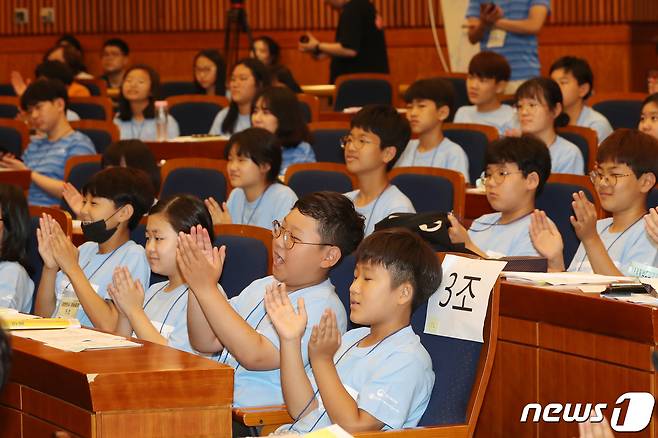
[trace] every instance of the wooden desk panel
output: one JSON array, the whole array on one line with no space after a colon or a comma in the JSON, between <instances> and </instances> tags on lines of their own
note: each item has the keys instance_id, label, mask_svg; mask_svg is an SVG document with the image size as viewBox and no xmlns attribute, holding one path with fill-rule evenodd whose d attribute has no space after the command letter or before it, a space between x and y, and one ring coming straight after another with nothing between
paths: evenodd
<instances>
[{"instance_id":1,"label":"wooden desk panel","mask_svg":"<svg viewBox=\"0 0 658 438\"><path fill-rule=\"evenodd\" d=\"M573 290L560 290L503 282L501 289L499 342L491 378L476 431L477 437L547 437L570 438L578 435L577 425L573 423L520 423L523 406L529 403L538 403L545 407L548 403L608 403L608 408L603 412L609 420L615 402L620 395L633 391L658 393L658 381L651 362L651 355L657 344L658 308L621 302ZM652 421L644 431L627 435L642 437L658 437L657 420L655 412Z\"/></svg>"},{"instance_id":2,"label":"wooden desk panel","mask_svg":"<svg viewBox=\"0 0 658 438\"><path fill-rule=\"evenodd\" d=\"M14 352L9 385L0 398L0 437L17 437L50 436L54 430L65 430L77 436L91 437L114 436L148 437L231 436L231 407L233 392L233 372L231 368L203 358L174 349L146 342L142 347L71 353L51 348L35 341L14 337L11 342ZM20 420L18 434L15 427L17 414Z\"/></svg>"}]
</instances>

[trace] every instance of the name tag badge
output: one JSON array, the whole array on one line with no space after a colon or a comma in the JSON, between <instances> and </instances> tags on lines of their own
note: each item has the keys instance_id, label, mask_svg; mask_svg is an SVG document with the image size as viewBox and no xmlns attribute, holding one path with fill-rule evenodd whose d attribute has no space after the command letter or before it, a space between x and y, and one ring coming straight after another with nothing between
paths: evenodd
<instances>
[{"instance_id":1,"label":"name tag badge","mask_svg":"<svg viewBox=\"0 0 658 438\"><path fill-rule=\"evenodd\" d=\"M60 305L56 317L61 318L72 319L76 319L78 311L80 307L80 303L75 294L72 295L68 294L61 298Z\"/></svg>"},{"instance_id":2,"label":"name tag badge","mask_svg":"<svg viewBox=\"0 0 658 438\"><path fill-rule=\"evenodd\" d=\"M630 265L628 270L630 275L634 277L649 278L658 278L658 268L633 261Z\"/></svg>"},{"instance_id":3,"label":"name tag badge","mask_svg":"<svg viewBox=\"0 0 658 438\"><path fill-rule=\"evenodd\" d=\"M507 32L503 30L499 29L492 29L490 32L488 41L486 47L489 48L500 48L504 46Z\"/></svg>"}]
</instances>

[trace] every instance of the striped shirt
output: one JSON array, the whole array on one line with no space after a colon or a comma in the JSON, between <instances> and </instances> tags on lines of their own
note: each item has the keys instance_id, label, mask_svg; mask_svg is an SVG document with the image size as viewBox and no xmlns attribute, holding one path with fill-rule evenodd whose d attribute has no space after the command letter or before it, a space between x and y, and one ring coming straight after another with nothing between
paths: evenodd
<instances>
[{"instance_id":1,"label":"striped shirt","mask_svg":"<svg viewBox=\"0 0 658 438\"><path fill-rule=\"evenodd\" d=\"M31 170L54 179L63 180L66 162L71 156L80 155L97 154L92 142L87 136L78 131L74 131L70 134L51 143L46 137L33 136L23 155L23 160L26 166ZM29 205L50 205L59 204L60 199L51 195L32 182L29 189L28 201Z\"/></svg>"},{"instance_id":2,"label":"striped shirt","mask_svg":"<svg viewBox=\"0 0 658 438\"><path fill-rule=\"evenodd\" d=\"M502 47L487 47L491 31L487 28L480 43L481 50L488 50L498 53L506 58L511 68L511 80L523 80L540 75L540 65L538 55L537 35L507 32ZM550 15L550 0L470 0L466 15L467 18L480 18L480 5L493 2L503 10L504 18L512 20L520 20L527 19L531 7L538 5L545 6Z\"/></svg>"}]
</instances>

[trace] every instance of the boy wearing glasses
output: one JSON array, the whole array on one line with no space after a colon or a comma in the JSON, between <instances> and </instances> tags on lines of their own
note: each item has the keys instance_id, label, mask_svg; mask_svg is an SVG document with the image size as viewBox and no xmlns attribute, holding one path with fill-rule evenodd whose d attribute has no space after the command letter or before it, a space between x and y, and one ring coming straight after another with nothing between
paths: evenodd
<instances>
[{"instance_id":1,"label":"boy wearing glasses","mask_svg":"<svg viewBox=\"0 0 658 438\"><path fill-rule=\"evenodd\" d=\"M650 239L645 229L644 217L647 213L647 195L656 183L658 171L658 140L637 130L618 129L602 142L597 153L597 166L590 175L602 206L613 217L598 220L595 207L582 192L573 194L573 215L570 220L581 243L567 271L590 272L606 275L629 275L636 276L643 266L652 266L658 252L658 244ZM548 259L550 271L564 271L564 261L562 255L563 242L560 233L552 223L548 222L544 213L539 211L533 214L531 228L532 241L539 252Z\"/></svg>"},{"instance_id":2,"label":"boy wearing glasses","mask_svg":"<svg viewBox=\"0 0 658 438\"><path fill-rule=\"evenodd\" d=\"M328 277L329 271L343 256L352 253L363 238L363 219L355 210L351 202L341 194L329 192L316 192L299 199L281 223L273 221L273 275L254 281L237 296L228 300L216 289L226 249L213 249L206 233L202 236L194 231L189 235L180 235L178 264L183 276L190 287L188 306L188 328L191 345L198 351L206 353L219 353L218 360L235 368L234 381L234 406L275 405L283 403L279 371L279 339L264 306L265 291L274 285L284 287L292 301L303 300L310 324L301 341L305 352L312 326L319 323L323 312L329 307L336 315L338 328L342 334L346 329L346 312ZM308 365L308 355L304 353L304 365Z\"/></svg>"},{"instance_id":3,"label":"boy wearing glasses","mask_svg":"<svg viewBox=\"0 0 658 438\"><path fill-rule=\"evenodd\" d=\"M367 105L352 118L350 133L342 139L347 170L356 176L359 189L344 194L354 203L356 211L366 217L365 235L372 233L376 224L393 213L414 213L415 210L410 200L395 186L388 182L388 172L400 156L411 136L410 124L404 116L400 115L394 107L387 105Z\"/></svg>"},{"instance_id":4,"label":"boy wearing glasses","mask_svg":"<svg viewBox=\"0 0 658 438\"><path fill-rule=\"evenodd\" d=\"M550 174L551 160L548 149L542 141L532 136L506 137L489 144L485 156L486 170L483 178L488 202L496 212L484 215L473 221L469 230L465 229L453 215L448 216L451 226L448 230L452 243L465 243L465 247L483 257L499 258L505 256L535 256L539 255L530 238L529 230L531 213L535 210L535 199L541 192Z\"/></svg>"}]
</instances>

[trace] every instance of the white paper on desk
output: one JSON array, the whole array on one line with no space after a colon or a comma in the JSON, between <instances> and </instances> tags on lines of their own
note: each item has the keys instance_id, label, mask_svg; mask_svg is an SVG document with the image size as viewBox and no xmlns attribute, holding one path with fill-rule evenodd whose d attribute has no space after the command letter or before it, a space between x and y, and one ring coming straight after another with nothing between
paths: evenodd
<instances>
[{"instance_id":1,"label":"white paper on desk","mask_svg":"<svg viewBox=\"0 0 658 438\"><path fill-rule=\"evenodd\" d=\"M658 306L658 298L652 296L647 294L632 294L629 296L610 296L604 295L601 297L627 302L639 304L643 304L655 306Z\"/></svg>"},{"instance_id":2,"label":"white paper on desk","mask_svg":"<svg viewBox=\"0 0 658 438\"><path fill-rule=\"evenodd\" d=\"M504 272L502 276L511 281L526 282L536 284L565 285L596 284L609 284L612 282L621 281L632 282L637 280L633 277L617 276L607 276L598 274L578 272L551 272L547 273L527 272L517 272L512 271L508 272Z\"/></svg>"},{"instance_id":3,"label":"white paper on desk","mask_svg":"<svg viewBox=\"0 0 658 438\"><path fill-rule=\"evenodd\" d=\"M44 330L26 330L12 333L15 336L32 339L61 350L77 352L86 350L131 347L139 347L141 344L130 341L123 337L102 332L81 328L68 328L64 329Z\"/></svg>"},{"instance_id":4,"label":"white paper on desk","mask_svg":"<svg viewBox=\"0 0 658 438\"><path fill-rule=\"evenodd\" d=\"M491 291L500 273L508 262L487 260L472 259L449 254L445 257L442 265L443 273L443 279L439 288L429 299L425 327L425 333L479 342L483 342L483 328L488 306Z\"/></svg>"},{"instance_id":5,"label":"white paper on desk","mask_svg":"<svg viewBox=\"0 0 658 438\"><path fill-rule=\"evenodd\" d=\"M31 319L40 318L37 316L18 312L17 310L10 308L0 307L0 318L11 319L16 320L27 319Z\"/></svg>"}]
</instances>

